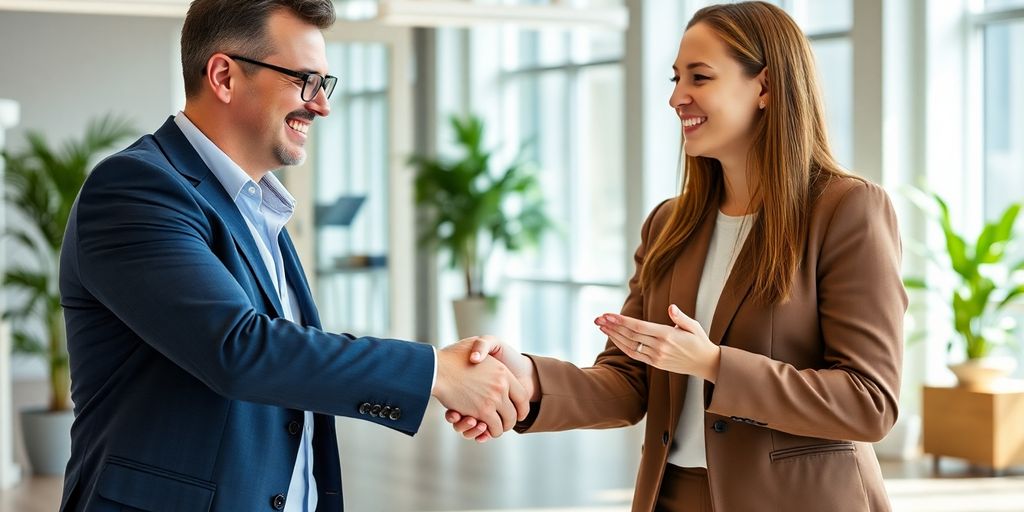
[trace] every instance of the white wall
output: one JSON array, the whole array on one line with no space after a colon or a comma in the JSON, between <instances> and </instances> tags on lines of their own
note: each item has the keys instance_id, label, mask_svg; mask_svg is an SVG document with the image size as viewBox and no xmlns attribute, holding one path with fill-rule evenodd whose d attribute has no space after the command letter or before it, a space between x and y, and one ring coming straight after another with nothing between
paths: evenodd
<instances>
[{"instance_id":1,"label":"white wall","mask_svg":"<svg viewBox=\"0 0 1024 512\"><path fill-rule=\"evenodd\" d=\"M154 131L170 115L183 107L184 95L181 77L179 51L181 20L160 18L32 13L0 11L0 97L16 100L21 106L21 123L6 134L7 149L15 151L23 147L25 130L40 131L53 143L81 135L88 121L108 112L128 117L142 133ZM12 360L12 374L16 380L42 378L46 375L41 359L18 356ZM8 264L20 262L22 256L8 248ZM10 215L7 222L19 222L18 216Z\"/></svg>"},{"instance_id":2,"label":"white wall","mask_svg":"<svg viewBox=\"0 0 1024 512\"><path fill-rule=\"evenodd\" d=\"M9 12L0 12L0 97L12 99L21 104L21 124L7 134L8 148L17 149L23 141L22 135L25 130L41 131L54 141L80 135L89 119L110 112L127 115L145 132L155 130L164 119L183 105L183 87L181 83L178 43L180 39L181 19Z\"/></svg>"}]
</instances>

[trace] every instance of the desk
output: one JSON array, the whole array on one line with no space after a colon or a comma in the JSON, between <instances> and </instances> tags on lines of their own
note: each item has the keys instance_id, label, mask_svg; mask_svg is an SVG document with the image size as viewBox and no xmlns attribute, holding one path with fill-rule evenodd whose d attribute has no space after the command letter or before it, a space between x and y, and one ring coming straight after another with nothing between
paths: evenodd
<instances>
[{"instance_id":1,"label":"desk","mask_svg":"<svg viewBox=\"0 0 1024 512\"><path fill-rule=\"evenodd\" d=\"M924 387L923 398L923 428L924 452L934 456L934 471L938 472L940 457L945 456L965 459L973 464L989 467L995 474L1015 464L1024 464L1024 382L1011 382L987 392L955 387Z\"/></svg>"}]
</instances>

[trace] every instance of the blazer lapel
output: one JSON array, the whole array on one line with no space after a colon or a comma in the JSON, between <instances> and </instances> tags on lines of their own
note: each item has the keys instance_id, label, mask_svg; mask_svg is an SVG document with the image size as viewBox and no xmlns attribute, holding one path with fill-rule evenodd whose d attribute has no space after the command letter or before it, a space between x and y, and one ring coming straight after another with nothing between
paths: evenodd
<instances>
[{"instance_id":1,"label":"blazer lapel","mask_svg":"<svg viewBox=\"0 0 1024 512\"><path fill-rule=\"evenodd\" d=\"M154 138L173 166L196 186L197 190L210 204L224 220L250 269L255 276L262 291L271 304L277 317L284 317L283 309L269 273L248 227L236 205L174 122L172 117L158 130L154 133Z\"/></svg>"},{"instance_id":2,"label":"blazer lapel","mask_svg":"<svg viewBox=\"0 0 1024 512\"><path fill-rule=\"evenodd\" d=\"M287 282L291 285L293 291L303 318L304 325L322 329L322 327L316 306L311 295L310 288L293 244L286 229L282 229L279 239L282 251Z\"/></svg>"},{"instance_id":3,"label":"blazer lapel","mask_svg":"<svg viewBox=\"0 0 1024 512\"><path fill-rule=\"evenodd\" d=\"M753 273L752 240L754 235L753 230L747 238L728 277L714 312L709 338L713 343L721 345L725 333L731 324L736 312L747 296L752 285Z\"/></svg>"},{"instance_id":4,"label":"blazer lapel","mask_svg":"<svg viewBox=\"0 0 1024 512\"><path fill-rule=\"evenodd\" d=\"M701 278L715 224L716 216L707 212L698 228L684 246L677 258L672 270L667 300L657 311L652 311L657 321L670 325L674 325L668 316L667 307L674 302L687 316L694 318L698 287ZM680 415L687 388L688 375L669 372L670 416L670 429L674 432Z\"/></svg>"}]
</instances>

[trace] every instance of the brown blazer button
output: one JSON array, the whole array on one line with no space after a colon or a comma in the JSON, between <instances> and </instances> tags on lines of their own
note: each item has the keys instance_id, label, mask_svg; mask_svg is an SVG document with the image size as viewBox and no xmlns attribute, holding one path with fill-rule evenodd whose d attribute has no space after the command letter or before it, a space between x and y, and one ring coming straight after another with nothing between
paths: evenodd
<instances>
[{"instance_id":1,"label":"brown blazer button","mask_svg":"<svg viewBox=\"0 0 1024 512\"><path fill-rule=\"evenodd\" d=\"M271 498L271 503L272 507L276 510L283 510L285 505L286 499L284 494L277 494Z\"/></svg>"},{"instance_id":2,"label":"brown blazer button","mask_svg":"<svg viewBox=\"0 0 1024 512\"><path fill-rule=\"evenodd\" d=\"M662 439L663 445L668 446L669 440L669 434L667 431L663 431Z\"/></svg>"},{"instance_id":3,"label":"brown blazer button","mask_svg":"<svg viewBox=\"0 0 1024 512\"><path fill-rule=\"evenodd\" d=\"M723 420L717 420L712 424L712 429L717 433L725 433L728 429L728 424Z\"/></svg>"}]
</instances>

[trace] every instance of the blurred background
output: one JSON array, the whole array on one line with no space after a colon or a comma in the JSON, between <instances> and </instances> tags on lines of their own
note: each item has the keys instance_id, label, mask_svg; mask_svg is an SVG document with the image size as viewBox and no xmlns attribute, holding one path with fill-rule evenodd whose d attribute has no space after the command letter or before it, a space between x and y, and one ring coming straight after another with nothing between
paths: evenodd
<instances>
[{"instance_id":1,"label":"blurred background","mask_svg":"<svg viewBox=\"0 0 1024 512\"><path fill-rule=\"evenodd\" d=\"M314 124L307 163L277 172L299 204L288 229L295 240L328 330L413 339L442 346L460 339L459 330L493 332L525 351L589 364L606 343L591 319L622 305L642 222L655 205L679 191L679 120L668 106L674 58L686 23L704 0L335 0L340 21L325 33L331 73L340 77L329 117ZM1024 511L1024 425L1023 346L1015 324L1023 317L1021 226L1013 217L1024 196L1024 0L778 0L806 32L816 54L834 153L842 165L887 188L897 208L904 244L904 267L911 293L900 422L877 448L896 511ZM26 313L8 315L0 341L0 511L56 510L61 476L38 474L43 464L30 462L31 444L56 452L66 436L30 442L25 435L48 428L22 422L23 411L55 411L50 386L60 387L61 348L40 311L23 307L35 290L12 270L52 276L53 262L31 248L42 244L48 220L16 200L19 185L10 181L31 162L33 132L57 152L66 141L82 141L105 115L124 121L137 135L150 132L185 105L178 44L187 0L0 0L0 144L7 156L6 226L27 236L8 237L2 260L5 269L4 310ZM415 439L350 419L338 419L348 509L398 511L541 510L628 510L643 428L505 437L479 447L449 433L439 410L432 410ZM429 185L432 172L455 166L469 145L457 134L476 133L490 158L463 190L492 190L501 201L485 215L504 227L504 235L476 239L473 265L450 266L453 222L480 203L446 203ZM1002 370L1000 381L966 386L960 363ZM89 163L131 142L123 137L90 153ZM520 179L522 187L504 187L496 177Z\"/></svg>"}]
</instances>

